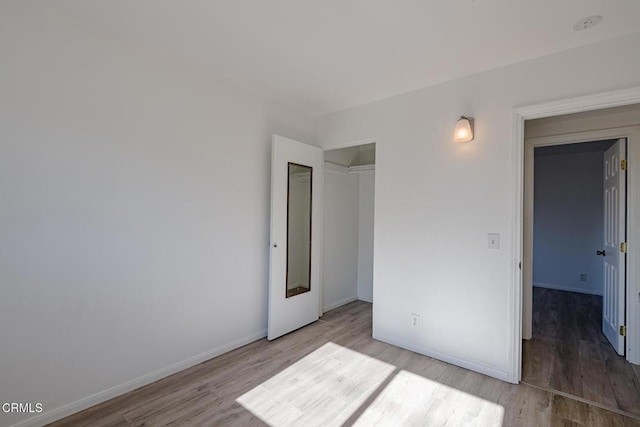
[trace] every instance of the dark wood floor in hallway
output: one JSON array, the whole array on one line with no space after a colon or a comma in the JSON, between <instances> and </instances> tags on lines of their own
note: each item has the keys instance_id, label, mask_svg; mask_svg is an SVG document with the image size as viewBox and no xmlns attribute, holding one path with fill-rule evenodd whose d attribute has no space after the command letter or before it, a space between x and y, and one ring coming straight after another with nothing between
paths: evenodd
<instances>
[{"instance_id":1,"label":"dark wood floor in hallway","mask_svg":"<svg viewBox=\"0 0 640 427\"><path fill-rule=\"evenodd\" d=\"M510 384L371 339L371 304L355 302L327 313L320 321L271 342L263 339L59 421L54 426L160 426L164 425L303 426L423 426L500 426L605 425L640 426L640 421L524 384Z\"/></svg>"},{"instance_id":2,"label":"dark wood floor in hallway","mask_svg":"<svg viewBox=\"0 0 640 427\"><path fill-rule=\"evenodd\" d=\"M630 364L617 354L601 332L602 310L602 297L578 293L534 287L533 306L533 338L523 343L523 365L522 378L523 382L547 389L560 391L604 406L640 416L640 366Z\"/></svg>"}]
</instances>

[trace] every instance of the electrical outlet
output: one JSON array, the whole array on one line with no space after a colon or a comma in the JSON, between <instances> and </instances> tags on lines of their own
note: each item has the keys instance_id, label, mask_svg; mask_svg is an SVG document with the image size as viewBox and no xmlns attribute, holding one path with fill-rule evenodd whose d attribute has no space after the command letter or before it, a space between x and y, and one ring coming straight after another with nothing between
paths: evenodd
<instances>
[{"instance_id":1,"label":"electrical outlet","mask_svg":"<svg viewBox=\"0 0 640 427\"><path fill-rule=\"evenodd\" d=\"M411 325L412 327L416 327L419 325L420 315L411 313L410 318Z\"/></svg>"},{"instance_id":2,"label":"electrical outlet","mask_svg":"<svg viewBox=\"0 0 640 427\"><path fill-rule=\"evenodd\" d=\"M580 276L580 281L586 282L587 280L587 274L585 273L581 273Z\"/></svg>"}]
</instances>

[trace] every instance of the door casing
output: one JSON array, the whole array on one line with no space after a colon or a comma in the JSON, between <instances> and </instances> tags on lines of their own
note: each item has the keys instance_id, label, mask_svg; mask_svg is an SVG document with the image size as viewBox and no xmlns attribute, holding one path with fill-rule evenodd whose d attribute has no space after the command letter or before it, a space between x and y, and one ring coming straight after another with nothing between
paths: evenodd
<instances>
[{"instance_id":1,"label":"door casing","mask_svg":"<svg viewBox=\"0 0 640 427\"><path fill-rule=\"evenodd\" d=\"M600 107L599 98L588 97L583 101L566 101L575 104L585 103L583 107L573 105L574 110L569 111L558 107L555 103L548 106L532 107L530 112L526 109L513 114L518 123L519 149L516 149L517 174L519 178L516 193L520 202L516 210L513 253L515 260L522 260L522 269L519 268L519 261L514 264L514 285L512 297L513 344L511 356L512 372L511 382L518 383L521 378L522 348L522 338L531 339L532 305L533 208L533 147L576 143L610 139L627 138L628 181L627 194L627 240L628 244L626 277L627 283L627 339L626 345L627 361L640 365L640 328L633 325L640 325L640 250L633 249L634 242L640 242L640 152L640 126L621 127L584 132L579 132L524 140L524 119L547 117L620 105L626 105L640 102L640 87L627 96L619 94L621 100L619 104L607 104Z\"/></svg>"}]
</instances>

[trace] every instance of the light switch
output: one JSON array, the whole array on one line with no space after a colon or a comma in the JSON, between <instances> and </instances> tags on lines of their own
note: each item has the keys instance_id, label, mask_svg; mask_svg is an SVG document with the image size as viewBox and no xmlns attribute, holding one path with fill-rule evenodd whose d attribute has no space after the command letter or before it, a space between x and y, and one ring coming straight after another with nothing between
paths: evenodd
<instances>
[{"instance_id":1,"label":"light switch","mask_svg":"<svg viewBox=\"0 0 640 427\"><path fill-rule=\"evenodd\" d=\"M488 236L488 248L491 249L500 249L500 235L497 233L489 233Z\"/></svg>"}]
</instances>

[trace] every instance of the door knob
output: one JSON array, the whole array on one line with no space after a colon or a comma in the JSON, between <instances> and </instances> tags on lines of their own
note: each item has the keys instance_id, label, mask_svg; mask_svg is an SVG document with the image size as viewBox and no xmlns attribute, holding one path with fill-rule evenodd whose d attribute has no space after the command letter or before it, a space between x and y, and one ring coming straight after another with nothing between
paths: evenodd
<instances>
[{"instance_id":1,"label":"door knob","mask_svg":"<svg viewBox=\"0 0 640 427\"><path fill-rule=\"evenodd\" d=\"M597 250L596 254L599 255L606 256L605 252L607 251L604 250Z\"/></svg>"}]
</instances>

